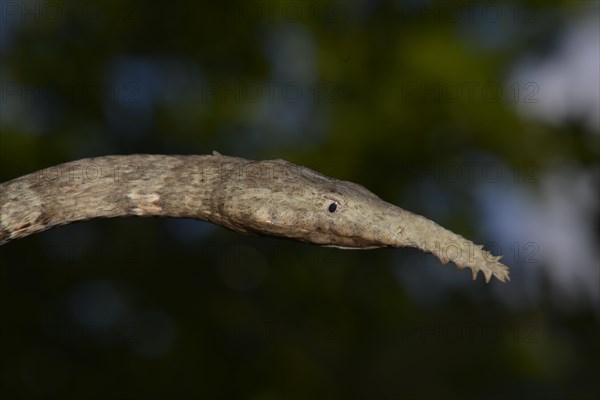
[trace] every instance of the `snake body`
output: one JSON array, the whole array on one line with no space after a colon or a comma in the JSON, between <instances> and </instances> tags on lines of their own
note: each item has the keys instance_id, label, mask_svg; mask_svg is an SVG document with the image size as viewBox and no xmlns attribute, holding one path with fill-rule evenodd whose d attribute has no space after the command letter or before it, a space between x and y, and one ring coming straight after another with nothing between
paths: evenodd
<instances>
[{"instance_id":1,"label":"snake body","mask_svg":"<svg viewBox=\"0 0 600 400\"><path fill-rule=\"evenodd\" d=\"M386 247L415 247L435 255L444 263L452 261L460 268L471 268L474 280L480 270L488 282L492 275L504 282L509 280L508 268L483 248L425 218L383 201L361 185L328 177L312 170L281 159L257 161L225 156L214 151L213 155L133 155L87 158L54 166L0 184L0 245L54 227L82 220L128 216L154 216L188 218L208 221L241 233L254 233L287 238L319 245L355 249Z\"/></svg>"}]
</instances>

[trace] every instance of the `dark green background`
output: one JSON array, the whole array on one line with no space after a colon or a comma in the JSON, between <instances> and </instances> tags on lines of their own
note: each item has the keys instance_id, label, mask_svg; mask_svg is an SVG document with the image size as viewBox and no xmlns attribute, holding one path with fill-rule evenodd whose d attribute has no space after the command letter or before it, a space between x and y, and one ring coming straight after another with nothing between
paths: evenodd
<instances>
[{"instance_id":1,"label":"dark green background","mask_svg":"<svg viewBox=\"0 0 600 400\"><path fill-rule=\"evenodd\" d=\"M589 2L395 2L389 1L289 2L127 1L47 2L2 1L0 181L81 157L130 153L206 154L213 151L256 159L283 158L365 186L386 200L426 216L480 243L502 242L483 228L488 215L479 208L474 192L507 181L537 193L541 175L559 159L592 171L598 168L598 135L591 136L580 119L554 126L521 118L514 109L530 93L520 81L516 92L509 77L516 60L526 56L542 57L555 51L559 31ZM129 218L72 224L0 247L1 398L105 399L109 398L380 399L599 399L599 306L585 302L566 308L544 272L544 247L535 247L541 263L530 262L527 244L539 245L535 236L502 251L511 271L512 283L471 281L470 275L412 250L345 251L268 238L242 236L203 222ZM454 167L465 173L465 165L475 165L474 179L450 179ZM488 164L504 172L500 183L481 172ZM588 215L598 233L598 213ZM499 90L499 98L481 89Z\"/></svg>"}]
</instances>

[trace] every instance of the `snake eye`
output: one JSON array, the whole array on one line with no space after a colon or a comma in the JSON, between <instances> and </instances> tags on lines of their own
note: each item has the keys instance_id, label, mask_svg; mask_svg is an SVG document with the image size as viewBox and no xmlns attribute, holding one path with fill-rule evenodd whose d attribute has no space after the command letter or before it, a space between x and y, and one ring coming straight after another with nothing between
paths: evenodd
<instances>
[{"instance_id":1,"label":"snake eye","mask_svg":"<svg viewBox=\"0 0 600 400\"><path fill-rule=\"evenodd\" d=\"M328 210L330 213L334 213L337 209L337 203L335 202L333 202L329 205Z\"/></svg>"}]
</instances>

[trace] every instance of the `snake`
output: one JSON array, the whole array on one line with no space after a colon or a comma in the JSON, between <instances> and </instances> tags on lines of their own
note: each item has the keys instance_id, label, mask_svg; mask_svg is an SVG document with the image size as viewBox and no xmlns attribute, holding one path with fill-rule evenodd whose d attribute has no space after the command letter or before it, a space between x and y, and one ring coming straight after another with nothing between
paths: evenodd
<instances>
[{"instance_id":1,"label":"snake","mask_svg":"<svg viewBox=\"0 0 600 400\"><path fill-rule=\"evenodd\" d=\"M207 221L239 233L265 235L290 239L315 245L349 249L401 248L410 246L432 254L445 264L452 261L459 269L470 268L474 280L480 270L488 283L493 276L502 282L509 282L509 268L482 247L426 218L386 202L361 185L329 177L306 167L282 159L254 160L223 155L215 151L209 155L114 155L81 159L49 167L0 184L0 245L55 227L83 220L132 216L186 218Z\"/></svg>"}]
</instances>

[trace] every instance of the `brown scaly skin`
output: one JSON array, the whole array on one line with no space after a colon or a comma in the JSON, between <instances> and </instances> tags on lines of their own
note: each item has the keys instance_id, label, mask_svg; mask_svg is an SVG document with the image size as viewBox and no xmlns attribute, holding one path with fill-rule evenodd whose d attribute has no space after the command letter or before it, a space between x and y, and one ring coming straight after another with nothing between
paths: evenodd
<instances>
[{"instance_id":1,"label":"brown scaly skin","mask_svg":"<svg viewBox=\"0 0 600 400\"><path fill-rule=\"evenodd\" d=\"M195 156L142 155L112 156L84 159L55 166L0 184L0 245L53 227L87 219L126 216L157 216L191 218L209 221L241 233L255 233L288 238L319 245L355 249L365 249L381 247L415 247L435 255L444 263L452 261L460 268L471 267L474 280L480 270L488 282L492 275L504 282L509 280L508 268L480 246L438 225L432 221L386 202L358 184L330 178L309 169L280 159L259 161L223 156L215 152L211 155Z\"/></svg>"}]
</instances>

